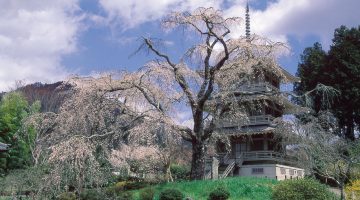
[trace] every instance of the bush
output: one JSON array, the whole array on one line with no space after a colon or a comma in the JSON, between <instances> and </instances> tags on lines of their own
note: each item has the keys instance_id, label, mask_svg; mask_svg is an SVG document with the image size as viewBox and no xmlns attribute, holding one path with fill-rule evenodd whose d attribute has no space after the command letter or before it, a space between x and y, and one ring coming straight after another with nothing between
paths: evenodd
<instances>
[{"instance_id":1,"label":"bush","mask_svg":"<svg viewBox=\"0 0 360 200\"><path fill-rule=\"evenodd\" d=\"M107 187L106 192L107 195L111 197L111 196L115 196L115 195L119 194L124 191L124 186L128 183L125 181L120 181L122 182L117 182L115 185Z\"/></svg>"},{"instance_id":2,"label":"bush","mask_svg":"<svg viewBox=\"0 0 360 200\"><path fill-rule=\"evenodd\" d=\"M126 184L129 184L125 181L120 181L122 182L118 182L113 186L115 191L118 192L123 191Z\"/></svg>"},{"instance_id":3,"label":"bush","mask_svg":"<svg viewBox=\"0 0 360 200\"><path fill-rule=\"evenodd\" d=\"M356 199L360 199L360 179L352 181L351 182L351 183L346 186L345 189L346 197L347 195L348 199L354 200Z\"/></svg>"},{"instance_id":4,"label":"bush","mask_svg":"<svg viewBox=\"0 0 360 200\"><path fill-rule=\"evenodd\" d=\"M60 200L76 200L76 196L75 193L71 192L65 192L63 193L56 197L58 198L55 199Z\"/></svg>"},{"instance_id":5,"label":"bush","mask_svg":"<svg viewBox=\"0 0 360 200\"><path fill-rule=\"evenodd\" d=\"M334 198L334 195L330 192L326 186L313 179L301 179L295 180L285 180L280 182L276 185L274 186L273 191L273 195L272 193L273 200L290 200L288 199L295 200L329 200Z\"/></svg>"},{"instance_id":6,"label":"bush","mask_svg":"<svg viewBox=\"0 0 360 200\"><path fill-rule=\"evenodd\" d=\"M119 194L118 195L116 199L117 200L133 200L134 198L133 199L133 194L129 192L123 192Z\"/></svg>"},{"instance_id":7,"label":"bush","mask_svg":"<svg viewBox=\"0 0 360 200\"><path fill-rule=\"evenodd\" d=\"M230 197L230 193L226 188L222 187L218 187L209 194L209 198L207 199L212 200L226 200Z\"/></svg>"},{"instance_id":8,"label":"bush","mask_svg":"<svg viewBox=\"0 0 360 200\"><path fill-rule=\"evenodd\" d=\"M143 200L153 200L155 194L155 190L152 188L145 188L145 189L141 191L140 195L140 199Z\"/></svg>"},{"instance_id":9,"label":"bush","mask_svg":"<svg viewBox=\"0 0 360 200\"><path fill-rule=\"evenodd\" d=\"M96 190L86 190L80 194L80 199L83 200L97 200L105 198L103 196L103 194Z\"/></svg>"},{"instance_id":10,"label":"bush","mask_svg":"<svg viewBox=\"0 0 360 200\"><path fill-rule=\"evenodd\" d=\"M180 191L176 189L166 189L162 191L159 196L159 200L182 200L184 196L181 191Z\"/></svg>"},{"instance_id":11,"label":"bush","mask_svg":"<svg viewBox=\"0 0 360 200\"><path fill-rule=\"evenodd\" d=\"M171 173L175 181L176 180L188 180L190 176L190 167L185 165L171 165L170 168Z\"/></svg>"},{"instance_id":12,"label":"bush","mask_svg":"<svg viewBox=\"0 0 360 200\"><path fill-rule=\"evenodd\" d=\"M148 184L144 182L126 182L126 184L124 186L124 190L135 190L143 188L147 186L148 186Z\"/></svg>"}]
</instances>

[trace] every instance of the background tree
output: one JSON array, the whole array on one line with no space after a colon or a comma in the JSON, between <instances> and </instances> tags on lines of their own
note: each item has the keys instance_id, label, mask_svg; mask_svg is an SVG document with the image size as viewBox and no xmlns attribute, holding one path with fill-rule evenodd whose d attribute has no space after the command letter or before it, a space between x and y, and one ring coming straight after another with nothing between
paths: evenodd
<instances>
[{"instance_id":1,"label":"background tree","mask_svg":"<svg viewBox=\"0 0 360 200\"><path fill-rule=\"evenodd\" d=\"M341 132L348 138L354 140L355 136L354 134L355 128L359 130L360 120L360 114L359 110L360 100L360 27L348 29L344 26L342 26L335 30L333 42L329 52L329 61L324 73L331 75L332 85L336 89L340 90L342 94L338 100L334 104L333 109L335 114L339 120L339 127L341 128Z\"/></svg>"},{"instance_id":2,"label":"background tree","mask_svg":"<svg viewBox=\"0 0 360 200\"><path fill-rule=\"evenodd\" d=\"M301 82L295 85L295 91L301 94L314 88L318 82L326 85L331 86L340 91L341 95L332 102L330 108L337 118L338 119L339 133L346 138L353 140L355 139L355 129L359 130L360 114L358 105L360 104L360 27L350 29L343 26L335 30L333 42L328 53L322 50L320 43L315 43L313 47L305 49L298 67L297 75L301 78ZM321 100L318 94L313 94L312 99L314 102L313 107L316 113L327 108L321 108Z\"/></svg>"},{"instance_id":3,"label":"background tree","mask_svg":"<svg viewBox=\"0 0 360 200\"><path fill-rule=\"evenodd\" d=\"M307 121L296 119L287 127L288 131L292 128L296 134L280 134L286 132L279 132L279 135L285 143L296 144L292 146L295 153L299 161L298 164L310 174L325 180L334 181L341 191L341 199L345 199L344 192L345 184L349 177L348 176L360 162L360 145L359 141L352 141L338 136L330 129L323 127L329 127L323 125L324 121L331 124L333 118L331 112L319 111L316 117L310 114L307 118Z\"/></svg>"},{"instance_id":4,"label":"background tree","mask_svg":"<svg viewBox=\"0 0 360 200\"><path fill-rule=\"evenodd\" d=\"M32 163L31 150L35 138L36 132L32 127L24 126L23 125L24 120L29 116L39 111L40 107L40 102L34 102L30 107L24 96L19 92L12 92L5 95L0 103L0 141L11 145L10 150L6 153L4 153L0 159L0 168L3 172L10 169L15 169L22 168L28 166ZM28 129L26 134L20 130L22 129Z\"/></svg>"},{"instance_id":5,"label":"background tree","mask_svg":"<svg viewBox=\"0 0 360 200\"><path fill-rule=\"evenodd\" d=\"M327 54L322 48L321 43L314 43L313 47L309 47L304 50L301 56L301 61L298 66L298 70L296 75L301 78L301 82L294 83L294 91L297 95L301 95L305 93L310 90L314 89L319 83L325 84L323 78L321 71L323 69ZM320 111L322 108L321 97L321 95L316 95L318 94L314 93L307 99L303 99L295 98L294 99L298 103L304 105L311 105L316 113ZM311 102L301 102L306 100Z\"/></svg>"},{"instance_id":6,"label":"background tree","mask_svg":"<svg viewBox=\"0 0 360 200\"><path fill-rule=\"evenodd\" d=\"M66 187L74 187L80 193L84 187L101 187L110 179L112 168L126 164L138 169L133 171L144 173L156 173L166 168L168 162L171 162L176 154L169 149L177 149L179 135L172 134L167 130L163 132L159 131L161 124L156 116L136 103L140 101L120 101L116 93L107 92L112 85L113 81L109 75L98 78L83 78L73 77L63 85L71 85L70 95L67 96L59 109L58 113L49 112L36 114L26 120L25 124L32 125L38 133L32 155L36 164L39 168L45 165L50 167L49 173L44 176L38 195L47 197L51 194L55 195L60 193ZM165 159L161 160L163 154Z\"/></svg>"}]
</instances>

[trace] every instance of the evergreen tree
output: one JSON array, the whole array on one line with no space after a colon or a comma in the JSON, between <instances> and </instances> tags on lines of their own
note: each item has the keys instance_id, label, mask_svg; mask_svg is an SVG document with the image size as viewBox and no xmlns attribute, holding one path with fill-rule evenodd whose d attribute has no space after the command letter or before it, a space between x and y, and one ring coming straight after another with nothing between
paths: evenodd
<instances>
[{"instance_id":1,"label":"evergreen tree","mask_svg":"<svg viewBox=\"0 0 360 200\"><path fill-rule=\"evenodd\" d=\"M319 43L315 43L313 47L306 48L301 57L301 61L298 66L298 70L297 75L303 80L299 83L295 84L295 90L298 94L302 94L306 91L314 89L319 83L333 87L338 90L340 94L330 105L330 109L338 119L338 125L341 135L349 139L354 140L355 138L355 129L359 130L360 120L360 92L360 27L348 29L344 26L342 26L335 30L333 42L328 53L324 51ZM323 107L324 103L320 94L315 94L310 98L313 102L313 108L316 113L327 108ZM297 102L301 103L305 102Z\"/></svg>"},{"instance_id":2,"label":"evergreen tree","mask_svg":"<svg viewBox=\"0 0 360 200\"><path fill-rule=\"evenodd\" d=\"M294 90L296 94L301 95L308 91L313 89L320 83L325 84L324 78L322 75L322 71L324 68L325 63L327 54L322 48L321 43L314 43L313 47L309 47L304 50L301 56L301 61L298 66L298 70L296 75L301 78L301 82L294 84ZM319 112L322 106L321 99L320 95L313 94L310 98L311 104L315 112ZM297 98L296 97L295 101L304 106L309 103L303 102Z\"/></svg>"},{"instance_id":3,"label":"evergreen tree","mask_svg":"<svg viewBox=\"0 0 360 200\"><path fill-rule=\"evenodd\" d=\"M355 137L354 133L355 129L359 130L360 120L360 67L360 26L357 28L353 28L349 29L344 26L342 26L335 30L333 45L331 46L327 60L328 64L324 71L324 76L329 77L330 83L333 87L341 91L341 95L335 102L332 108L339 121L339 126L342 130L341 131L347 138L354 139Z\"/></svg>"}]
</instances>

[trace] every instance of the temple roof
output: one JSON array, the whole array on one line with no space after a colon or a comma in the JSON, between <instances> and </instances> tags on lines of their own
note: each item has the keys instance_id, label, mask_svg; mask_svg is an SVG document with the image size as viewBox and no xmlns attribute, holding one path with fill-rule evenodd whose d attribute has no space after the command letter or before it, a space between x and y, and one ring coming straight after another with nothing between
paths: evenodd
<instances>
[{"instance_id":1,"label":"temple roof","mask_svg":"<svg viewBox=\"0 0 360 200\"><path fill-rule=\"evenodd\" d=\"M291 74L280 66L278 67L280 68L282 72L285 77L286 81L287 80L286 82L294 83L296 82L300 82L300 78Z\"/></svg>"}]
</instances>

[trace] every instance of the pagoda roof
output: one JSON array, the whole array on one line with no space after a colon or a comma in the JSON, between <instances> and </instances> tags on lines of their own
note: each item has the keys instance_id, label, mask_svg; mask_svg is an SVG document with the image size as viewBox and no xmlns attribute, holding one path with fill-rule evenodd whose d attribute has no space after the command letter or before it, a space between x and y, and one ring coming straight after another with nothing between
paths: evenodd
<instances>
[{"instance_id":1,"label":"pagoda roof","mask_svg":"<svg viewBox=\"0 0 360 200\"><path fill-rule=\"evenodd\" d=\"M284 82L296 83L294 82L300 82L301 79L298 77L293 75L284 69L280 66L278 67L280 68L282 73L284 77L287 81Z\"/></svg>"}]
</instances>

